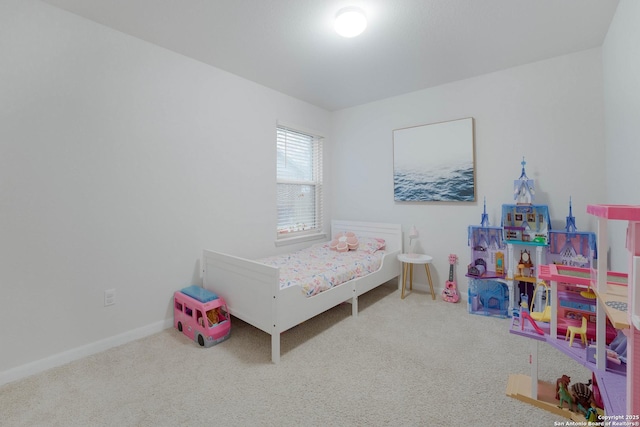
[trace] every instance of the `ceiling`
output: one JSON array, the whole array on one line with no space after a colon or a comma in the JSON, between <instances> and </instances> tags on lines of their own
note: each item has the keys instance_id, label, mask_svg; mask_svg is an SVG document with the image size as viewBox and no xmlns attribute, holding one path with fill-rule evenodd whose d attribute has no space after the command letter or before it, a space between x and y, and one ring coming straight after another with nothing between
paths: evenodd
<instances>
[{"instance_id":1,"label":"ceiling","mask_svg":"<svg viewBox=\"0 0 640 427\"><path fill-rule=\"evenodd\" d=\"M619 0L42 0L48 3L107 26L224 70L331 111L345 108L552 57L601 46ZM352 5L360 6L368 14L368 26L363 35L350 39L341 38L333 30L333 18L340 8Z\"/></svg>"}]
</instances>

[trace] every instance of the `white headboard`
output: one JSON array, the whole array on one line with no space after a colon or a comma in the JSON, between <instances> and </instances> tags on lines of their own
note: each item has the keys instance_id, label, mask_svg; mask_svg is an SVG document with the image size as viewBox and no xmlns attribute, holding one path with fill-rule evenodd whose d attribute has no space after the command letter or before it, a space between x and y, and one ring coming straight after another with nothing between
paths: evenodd
<instances>
[{"instance_id":1,"label":"white headboard","mask_svg":"<svg viewBox=\"0 0 640 427\"><path fill-rule=\"evenodd\" d=\"M359 221L332 220L331 233L332 239L337 233L349 231L353 232L359 237L381 238L385 239L387 251L393 251L397 250L402 252L402 230L400 224L363 222Z\"/></svg>"}]
</instances>

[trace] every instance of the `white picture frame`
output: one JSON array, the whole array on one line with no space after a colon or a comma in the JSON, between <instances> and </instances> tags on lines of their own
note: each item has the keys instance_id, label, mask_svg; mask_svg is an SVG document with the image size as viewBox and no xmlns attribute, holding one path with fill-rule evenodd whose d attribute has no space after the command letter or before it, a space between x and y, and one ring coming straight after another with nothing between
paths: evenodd
<instances>
[{"instance_id":1,"label":"white picture frame","mask_svg":"<svg viewBox=\"0 0 640 427\"><path fill-rule=\"evenodd\" d=\"M399 202L476 202L474 128L474 118L454 120L393 130L394 170L393 174L394 184L394 201Z\"/></svg>"}]
</instances>

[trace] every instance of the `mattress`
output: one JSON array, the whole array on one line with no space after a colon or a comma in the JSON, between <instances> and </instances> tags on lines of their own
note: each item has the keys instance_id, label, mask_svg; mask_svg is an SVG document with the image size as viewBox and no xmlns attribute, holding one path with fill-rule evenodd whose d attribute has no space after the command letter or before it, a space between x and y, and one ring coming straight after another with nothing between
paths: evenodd
<instances>
[{"instance_id":1,"label":"mattress","mask_svg":"<svg viewBox=\"0 0 640 427\"><path fill-rule=\"evenodd\" d=\"M278 255L257 260L262 263L279 269L281 290L292 286L299 286L304 294L309 297L315 295L356 278L361 277L376 271L380 268L384 254L384 240L378 239L360 239L358 249L345 252L338 252L330 248L329 242L317 244L307 248L283 255Z\"/></svg>"}]
</instances>

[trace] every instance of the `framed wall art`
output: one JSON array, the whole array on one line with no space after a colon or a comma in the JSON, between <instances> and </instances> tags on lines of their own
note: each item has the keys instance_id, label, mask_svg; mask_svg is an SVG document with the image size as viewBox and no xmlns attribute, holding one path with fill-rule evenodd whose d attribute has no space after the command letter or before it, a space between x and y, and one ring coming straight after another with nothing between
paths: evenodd
<instances>
[{"instance_id":1,"label":"framed wall art","mask_svg":"<svg viewBox=\"0 0 640 427\"><path fill-rule=\"evenodd\" d=\"M393 130L394 172L394 200L401 202L428 202L432 201L455 202L475 202L476 189L475 176L474 125L473 117L444 122Z\"/></svg>"}]
</instances>

